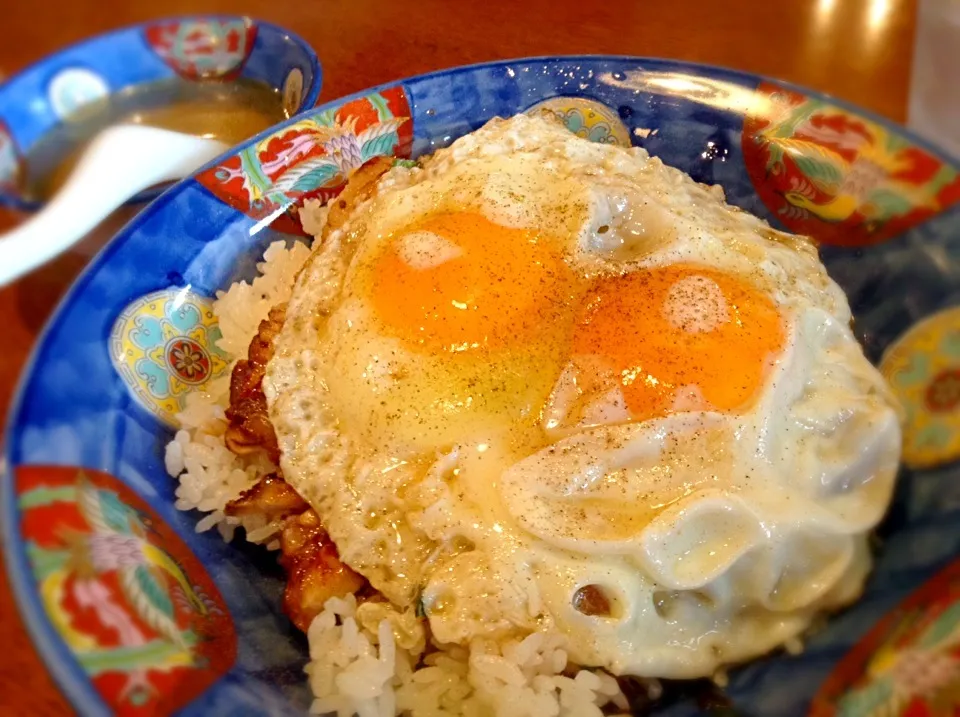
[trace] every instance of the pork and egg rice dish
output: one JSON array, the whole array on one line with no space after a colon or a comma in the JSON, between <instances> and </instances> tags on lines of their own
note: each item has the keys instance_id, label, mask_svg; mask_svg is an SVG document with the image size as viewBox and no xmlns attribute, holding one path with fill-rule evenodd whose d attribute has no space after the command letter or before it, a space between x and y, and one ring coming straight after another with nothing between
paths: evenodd
<instances>
[{"instance_id":1,"label":"pork and egg rice dish","mask_svg":"<svg viewBox=\"0 0 960 717\"><path fill-rule=\"evenodd\" d=\"M622 678L703 678L797 640L819 616L855 601L870 569L869 535L888 507L900 454L899 414L894 399L853 336L847 299L822 266L814 246L725 203L721 189L702 185L640 150L590 143L542 117L499 118L410 167L382 158L363 166L328 207L308 201L299 216L314 245L270 246L253 283L236 283L217 298L222 347L236 360L231 377L189 400L166 456L167 469L179 479L178 508L206 511L198 528L244 529L247 539L276 548L287 575L285 610L309 639L313 712L343 715L596 715L628 712Z\"/></svg>"}]
</instances>

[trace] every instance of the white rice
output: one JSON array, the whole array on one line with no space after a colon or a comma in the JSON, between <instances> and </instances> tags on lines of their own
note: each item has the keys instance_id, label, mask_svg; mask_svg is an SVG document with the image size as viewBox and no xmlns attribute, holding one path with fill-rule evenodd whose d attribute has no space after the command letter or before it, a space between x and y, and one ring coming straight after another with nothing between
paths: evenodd
<instances>
[{"instance_id":1,"label":"white rice","mask_svg":"<svg viewBox=\"0 0 960 717\"><path fill-rule=\"evenodd\" d=\"M384 602L357 604L353 594L344 599L330 599L308 630L311 660L306 669L315 698L311 712L342 717L392 717L399 714L414 717L482 717L490 715L509 717L600 717L602 708L627 711L627 702L615 679L606 673L577 669L568 663L563 635L536 633L500 641L476 640L467 647L431 644L421 620ZM241 525L248 540L276 547L277 526L257 517L234 518L223 514L224 505L277 468L261 455L240 458L226 448L223 438L227 425L224 414L229 398L229 376L187 397L185 410L177 416L181 427L166 448L165 465L169 474L178 479L176 508L205 512L195 528L200 532L216 527L227 541ZM282 241L269 246L253 283L239 282L219 294L214 306L223 336L217 345L235 360L245 356L250 342L270 308L289 299L295 275L311 252L303 243L287 249ZM326 211L310 204L302 214L305 226L319 233Z\"/></svg>"},{"instance_id":2,"label":"white rice","mask_svg":"<svg viewBox=\"0 0 960 717\"><path fill-rule=\"evenodd\" d=\"M218 317L222 337L217 343L219 348L235 358L245 357L251 340L257 333L259 324L275 305L288 301L292 292L294 279L309 255L311 250L305 244L298 242L288 249L283 241L275 241L266 250L262 262L257 265L260 275L249 284L245 282L236 282L225 292L219 292L213 308Z\"/></svg>"},{"instance_id":3,"label":"white rice","mask_svg":"<svg viewBox=\"0 0 960 717\"><path fill-rule=\"evenodd\" d=\"M375 623L363 614L368 605L358 605L353 595L343 599L330 599L308 630L311 660L307 668L315 698L311 711L316 714L335 714L339 717L392 717L396 714L408 714L414 717L478 717L493 715L508 717L600 717L606 705L623 711L629 707L615 679L606 673L571 669L570 676L562 674L568 666L563 636L537 633L499 643L476 639L467 649L459 646L432 646L424 653L421 642L411 641L409 623L417 618L395 612ZM398 632L409 641L400 645L395 637ZM383 611L392 610L383 603L371 606Z\"/></svg>"},{"instance_id":4,"label":"white rice","mask_svg":"<svg viewBox=\"0 0 960 717\"><path fill-rule=\"evenodd\" d=\"M274 546L272 541L278 527L257 516L231 517L222 513L226 504L254 485L260 478L277 469L259 452L249 457L238 457L226 448L223 438L227 425L224 412L229 403L229 374L205 386L205 390L187 394L185 409L176 416L181 428L166 448L165 465L167 472L178 479L176 507L181 510L198 510L207 514L197 523L196 530L200 532L216 527L227 541L232 539L235 527L244 526L248 540ZM246 356L248 346L272 307L289 300L295 276L311 252L306 245L297 242L288 250L282 240L271 243L264 254L264 261L257 265L260 274L250 283L237 281L225 292L219 292L213 308L217 315L222 336L217 345L235 361Z\"/></svg>"}]
</instances>

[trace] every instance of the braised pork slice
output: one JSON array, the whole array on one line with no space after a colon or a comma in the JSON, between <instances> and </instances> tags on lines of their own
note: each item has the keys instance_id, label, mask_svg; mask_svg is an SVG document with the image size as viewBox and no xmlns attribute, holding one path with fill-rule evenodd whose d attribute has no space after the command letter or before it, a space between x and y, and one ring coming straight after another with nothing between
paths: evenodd
<instances>
[{"instance_id":1,"label":"braised pork slice","mask_svg":"<svg viewBox=\"0 0 960 717\"><path fill-rule=\"evenodd\" d=\"M225 514L230 516L263 515L269 523L292 515L298 515L310 510L309 504L304 501L297 492L275 472L266 476L251 488L244 492L237 498L227 504L224 510Z\"/></svg>"},{"instance_id":2,"label":"braised pork slice","mask_svg":"<svg viewBox=\"0 0 960 717\"><path fill-rule=\"evenodd\" d=\"M280 561L287 574L287 582L284 599L286 612L296 626L306 632L311 622L322 610L327 600L333 597L342 597L360 590L366 583L365 579L340 561L336 547L324 529L317 514L311 509L287 520L280 537L282 555Z\"/></svg>"},{"instance_id":3,"label":"braised pork slice","mask_svg":"<svg viewBox=\"0 0 960 717\"><path fill-rule=\"evenodd\" d=\"M336 548L324 529L316 512L277 474L269 474L226 506L224 512L230 516L262 515L269 521L284 520L280 535L281 563L287 574L284 602L285 611L297 627L305 632L314 618L321 612L326 601L332 597L344 597L361 589L367 583L362 577L340 561Z\"/></svg>"},{"instance_id":4,"label":"braised pork slice","mask_svg":"<svg viewBox=\"0 0 960 717\"><path fill-rule=\"evenodd\" d=\"M282 304L270 310L268 317L260 323L258 332L249 345L248 358L237 361L231 374L230 389L230 404L225 413L228 423L224 439L228 449L238 455L246 455L258 450L264 450L272 462L279 463L279 449L275 432L269 420L267 403L262 387L266 366L274 352L273 342L282 328L285 317L286 305Z\"/></svg>"}]
</instances>

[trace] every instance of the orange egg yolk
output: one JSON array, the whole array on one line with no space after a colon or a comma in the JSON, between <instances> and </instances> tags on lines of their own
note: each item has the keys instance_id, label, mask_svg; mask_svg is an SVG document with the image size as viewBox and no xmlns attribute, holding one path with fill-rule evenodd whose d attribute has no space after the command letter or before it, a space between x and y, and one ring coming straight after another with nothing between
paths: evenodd
<instances>
[{"instance_id":1,"label":"orange egg yolk","mask_svg":"<svg viewBox=\"0 0 960 717\"><path fill-rule=\"evenodd\" d=\"M666 267L642 270L614 278L601 279L589 294L578 319L573 348L573 354L597 357L621 386L627 408L635 420L644 420L684 409L684 400L689 411L691 395L706 408L730 412L747 407L760 388L772 359L781 351L785 338L781 319L770 297L733 275L697 266L680 264Z\"/></svg>"},{"instance_id":2,"label":"orange egg yolk","mask_svg":"<svg viewBox=\"0 0 960 717\"><path fill-rule=\"evenodd\" d=\"M376 314L388 331L416 348L431 351L493 350L528 341L538 330L554 319L568 302L570 274L555 241L535 231L497 225L478 213L453 212L433 215L394 234L373 265L373 290L370 297Z\"/></svg>"}]
</instances>

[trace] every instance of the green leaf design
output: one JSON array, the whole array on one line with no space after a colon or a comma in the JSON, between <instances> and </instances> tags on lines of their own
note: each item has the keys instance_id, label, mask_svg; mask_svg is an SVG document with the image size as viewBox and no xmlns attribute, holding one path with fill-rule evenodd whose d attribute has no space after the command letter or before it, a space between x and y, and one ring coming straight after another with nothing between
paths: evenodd
<instances>
[{"instance_id":1,"label":"green leaf design","mask_svg":"<svg viewBox=\"0 0 960 717\"><path fill-rule=\"evenodd\" d=\"M364 162L373 157L380 156L390 155L394 147L399 141L398 136L396 132L390 132L365 142L361 149L361 157Z\"/></svg>"},{"instance_id":2,"label":"green leaf design","mask_svg":"<svg viewBox=\"0 0 960 717\"><path fill-rule=\"evenodd\" d=\"M104 490L98 490L103 518L107 526L114 532L124 534L129 534L133 523L140 522L134 511L119 499L115 493Z\"/></svg>"},{"instance_id":3,"label":"green leaf design","mask_svg":"<svg viewBox=\"0 0 960 717\"><path fill-rule=\"evenodd\" d=\"M943 611L927 629L917 643L917 647L929 648L948 641L953 637L960 637L958 627L960 623L960 602L955 602L950 607Z\"/></svg>"},{"instance_id":4,"label":"green leaf design","mask_svg":"<svg viewBox=\"0 0 960 717\"><path fill-rule=\"evenodd\" d=\"M361 150L361 157L364 162L373 157L392 154L393 147L399 142L398 128L406 122L404 118L389 120L369 126L358 134L356 138Z\"/></svg>"},{"instance_id":5,"label":"green leaf design","mask_svg":"<svg viewBox=\"0 0 960 717\"><path fill-rule=\"evenodd\" d=\"M140 618L169 641L183 648L187 647L187 636L176 623L174 605L167 592L162 574L158 576L158 570L148 563L139 566L122 569L119 574L121 588L128 603Z\"/></svg>"},{"instance_id":6,"label":"green leaf design","mask_svg":"<svg viewBox=\"0 0 960 717\"><path fill-rule=\"evenodd\" d=\"M769 157L766 166L766 170L769 171L778 166L783 165L783 157L784 153L782 148L777 142L766 142L766 146L769 153Z\"/></svg>"},{"instance_id":7,"label":"green leaf design","mask_svg":"<svg viewBox=\"0 0 960 717\"><path fill-rule=\"evenodd\" d=\"M55 487L41 486L22 493L19 497L18 502L21 509L26 510L59 502L70 503L75 502L77 498L77 491L75 486L59 486Z\"/></svg>"},{"instance_id":8,"label":"green leaf design","mask_svg":"<svg viewBox=\"0 0 960 717\"><path fill-rule=\"evenodd\" d=\"M137 586L146 598L151 606L169 618L174 619L174 606L164 583L159 580L148 566L142 565L134 568L134 575Z\"/></svg>"},{"instance_id":9,"label":"green leaf design","mask_svg":"<svg viewBox=\"0 0 960 717\"><path fill-rule=\"evenodd\" d=\"M331 127L336 124L336 120L335 115L338 110L339 112L340 107L329 109L320 113L313 118L317 123L326 126Z\"/></svg>"},{"instance_id":10,"label":"green leaf design","mask_svg":"<svg viewBox=\"0 0 960 717\"><path fill-rule=\"evenodd\" d=\"M881 219L886 219L895 216L901 216L910 212L914 207L913 203L905 197L890 190L884 189L877 189L870 193L867 200L876 210L877 217Z\"/></svg>"},{"instance_id":11,"label":"green leaf design","mask_svg":"<svg viewBox=\"0 0 960 717\"><path fill-rule=\"evenodd\" d=\"M330 164L325 164L303 174L292 186L292 190L296 192L308 192L324 185L336 176L339 170L336 165Z\"/></svg>"},{"instance_id":12,"label":"green leaf design","mask_svg":"<svg viewBox=\"0 0 960 717\"><path fill-rule=\"evenodd\" d=\"M885 148L890 154L894 154L902 150L911 146L911 143L905 138L894 133L891 132L886 134Z\"/></svg>"},{"instance_id":13,"label":"green leaf design","mask_svg":"<svg viewBox=\"0 0 960 717\"><path fill-rule=\"evenodd\" d=\"M53 573L63 569L70 557L69 551L63 550L47 549L39 546L32 541L27 541L26 546L26 552L34 574L39 580L43 580Z\"/></svg>"},{"instance_id":14,"label":"green leaf design","mask_svg":"<svg viewBox=\"0 0 960 717\"><path fill-rule=\"evenodd\" d=\"M262 170L257 151L255 146L251 146L242 150L239 154L241 165L241 172L245 180L246 187L249 193L251 188L255 188L262 192L267 191L270 187L271 183L269 178Z\"/></svg>"},{"instance_id":15,"label":"green leaf design","mask_svg":"<svg viewBox=\"0 0 960 717\"><path fill-rule=\"evenodd\" d=\"M925 383L930 373L930 364L931 358L925 354L917 354L910 357L908 362L905 368L896 374L896 382L900 385L910 386Z\"/></svg>"},{"instance_id":16,"label":"green leaf design","mask_svg":"<svg viewBox=\"0 0 960 717\"><path fill-rule=\"evenodd\" d=\"M940 342L940 349L943 353L952 357L960 357L960 330L953 330L944 335Z\"/></svg>"},{"instance_id":17,"label":"green leaf design","mask_svg":"<svg viewBox=\"0 0 960 717\"><path fill-rule=\"evenodd\" d=\"M956 180L958 173L946 165L942 165L935 175L926 186L926 190L932 195L939 193L944 187Z\"/></svg>"},{"instance_id":18,"label":"green leaf design","mask_svg":"<svg viewBox=\"0 0 960 717\"><path fill-rule=\"evenodd\" d=\"M821 161L811 156L798 154L791 157L800 171L805 177L814 182L826 191L836 191L842 182L843 175L840 169L830 162Z\"/></svg>"},{"instance_id":19,"label":"green leaf design","mask_svg":"<svg viewBox=\"0 0 960 717\"><path fill-rule=\"evenodd\" d=\"M932 423L916 433L913 440L914 445L920 447L930 447L939 448L945 446L951 439L952 435L949 427L940 423Z\"/></svg>"},{"instance_id":20,"label":"green leaf design","mask_svg":"<svg viewBox=\"0 0 960 717\"><path fill-rule=\"evenodd\" d=\"M884 706L894 695L888 679L884 678L878 681L871 682L862 688L848 693L838 702L836 717L865 717L872 714L876 710ZM897 714L892 710L889 714Z\"/></svg>"},{"instance_id":21,"label":"green leaf design","mask_svg":"<svg viewBox=\"0 0 960 717\"><path fill-rule=\"evenodd\" d=\"M278 177L275 183L275 189L280 192L291 192L295 191L306 192L318 188L336 176L340 172L339 167L332 159L326 156L316 157L301 162L288 170Z\"/></svg>"},{"instance_id":22,"label":"green leaf design","mask_svg":"<svg viewBox=\"0 0 960 717\"><path fill-rule=\"evenodd\" d=\"M77 505L89 527L96 533L103 534L117 531L108 521L104 513L104 505L100 497L100 491L81 472L77 487Z\"/></svg>"},{"instance_id":23,"label":"green leaf design","mask_svg":"<svg viewBox=\"0 0 960 717\"><path fill-rule=\"evenodd\" d=\"M173 666L182 660L183 647L163 640L154 640L142 645L127 647L121 646L112 648L100 647L94 652L77 654L76 656L87 673L93 676L106 672L118 672L125 673L134 668L161 668L168 665ZM184 641L187 647L197 642L197 637L189 631L184 634Z\"/></svg>"},{"instance_id":24,"label":"green leaf design","mask_svg":"<svg viewBox=\"0 0 960 717\"><path fill-rule=\"evenodd\" d=\"M373 94L367 97L367 99L377 112L381 122L393 118L393 114L390 110L386 100L379 94Z\"/></svg>"},{"instance_id":25,"label":"green leaf design","mask_svg":"<svg viewBox=\"0 0 960 717\"><path fill-rule=\"evenodd\" d=\"M821 110L825 105L822 101L818 100L808 99L807 101L791 110L791 114L781 124L777 129L776 136L789 138L794 136L798 128L812 117L817 112Z\"/></svg>"}]
</instances>

